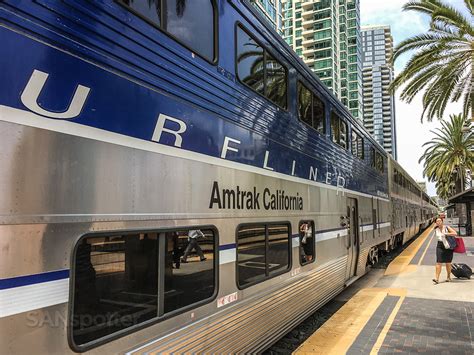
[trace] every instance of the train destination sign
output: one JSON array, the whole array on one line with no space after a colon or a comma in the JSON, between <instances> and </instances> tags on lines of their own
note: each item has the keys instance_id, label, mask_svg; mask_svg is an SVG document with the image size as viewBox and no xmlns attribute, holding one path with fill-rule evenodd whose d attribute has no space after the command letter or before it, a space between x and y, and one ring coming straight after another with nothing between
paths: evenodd
<instances>
[{"instance_id":1,"label":"train destination sign","mask_svg":"<svg viewBox=\"0 0 474 355\"><path fill-rule=\"evenodd\" d=\"M262 207L266 210L303 210L303 199L298 192L294 195L289 195L283 190L278 189L273 191L267 187L260 191L254 186L250 191L242 190L239 185L232 189L220 188L218 182L214 181L213 183L209 206L210 209L216 208L219 209L237 209L258 210Z\"/></svg>"}]
</instances>

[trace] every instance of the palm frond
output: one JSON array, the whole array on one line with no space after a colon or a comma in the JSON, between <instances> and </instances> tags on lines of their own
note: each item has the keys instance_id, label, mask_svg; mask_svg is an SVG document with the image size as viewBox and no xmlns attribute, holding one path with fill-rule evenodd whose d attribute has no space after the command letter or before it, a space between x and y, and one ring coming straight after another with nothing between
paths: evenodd
<instances>
[{"instance_id":1,"label":"palm frond","mask_svg":"<svg viewBox=\"0 0 474 355\"><path fill-rule=\"evenodd\" d=\"M415 52L402 70L389 87L392 92L406 84L400 96L405 102L411 102L422 90L426 90L423 95L423 113L421 119L427 117L429 121L435 118L442 119L445 111L449 103L463 100L463 115L474 110L474 71L474 28L472 19L468 18L459 10L440 0L417 0L406 3L403 9L415 11L430 16L431 20L428 32L407 39L396 46L392 58L392 62L396 61L400 55L409 52ZM465 0L464 2L470 14L473 13L474 0Z\"/></svg>"}]
</instances>

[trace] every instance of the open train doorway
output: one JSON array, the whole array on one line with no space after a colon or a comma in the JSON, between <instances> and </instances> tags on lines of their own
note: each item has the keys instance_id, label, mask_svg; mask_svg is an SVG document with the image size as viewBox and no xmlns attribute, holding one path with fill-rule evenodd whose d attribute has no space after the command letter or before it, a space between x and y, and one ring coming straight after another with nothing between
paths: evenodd
<instances>
[{"instance_id":1,"label":"open train doorway","mask_svg":"<svg viewBox=\"0 0 474 355\"><path fill-rule=\"evenodd\" d=\"M346 280L349 280L354 277L357 273L357 268L359 256L359 248L360 244L359 233L359 229L358 208L357 199L351 198L347 198L347 206L348 234L348 239L347 237L348 245L348 265L346 273Z\"/></svg>"}]
</instances>

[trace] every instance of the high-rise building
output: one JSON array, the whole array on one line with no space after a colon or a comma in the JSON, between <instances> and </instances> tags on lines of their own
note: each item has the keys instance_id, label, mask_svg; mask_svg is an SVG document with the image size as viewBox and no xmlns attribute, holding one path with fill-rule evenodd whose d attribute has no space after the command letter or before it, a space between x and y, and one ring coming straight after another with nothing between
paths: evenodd
<instances>
[{"instance_id":1,"label":"high-rise building","mask_svg":"<svg viewBox=\"0 0 474 355\"><path fill-rule=\"evenodd\" d=\"M282 32L282 0L249 0L254 5L257 10L272 26L281 36Z\"/></svg>"},{"instance_id":2,"label":"high-rise building","mask_svg":"<svg viewBox=\"0 0 474 355\"><path fill-rule=\"evenodd\" d=\"M362 63L360 23L360 9L359 0L283 0L283 36L286 41L323 82L349 109L353 116L362 121Z\"/></svg>"},{"instance_id":3,"label":"high-rise building","mask_svg":"<svg viewBox=\"0 0 474 355\"><path fill-rule=\"evenodd\" d=\"M363 72L363 116L364 126L385 149L397 160L395 113L394 95L390 93L388 89L394 77L393 67L390 60L393 50L393 41L389 26L362 26Z\"/></svg>"}]
</instances>

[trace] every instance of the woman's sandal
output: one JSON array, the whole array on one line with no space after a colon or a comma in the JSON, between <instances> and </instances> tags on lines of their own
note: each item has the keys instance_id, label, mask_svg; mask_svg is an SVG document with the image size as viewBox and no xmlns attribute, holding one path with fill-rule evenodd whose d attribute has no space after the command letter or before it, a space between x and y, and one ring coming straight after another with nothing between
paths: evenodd
<instances>
[{"instance_id":1,"label":"woman's sandal","mask_svg":"<svg viewBox=\"0 0 474 355\"><path fill-rule=\"evenodd\" d=\"M437 279L433 279L431 280L435 283L433 284L439 284L439 281L435 280Z\"/></svg>"},{"instance_id":2,"label":"woman's sandal","mask_svg":"<svg viewBox=\"0 0 474 355\"><path fill-rule=\"evenodd\" d=\"M450 278L446 279L446 282L452 282L452 280L453 279Z\"/></svg>"}]
</instances>

